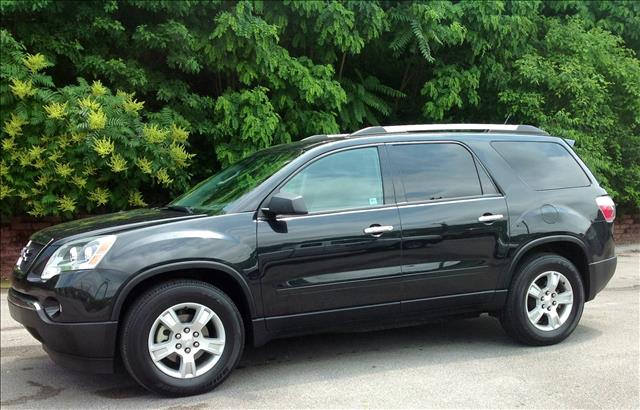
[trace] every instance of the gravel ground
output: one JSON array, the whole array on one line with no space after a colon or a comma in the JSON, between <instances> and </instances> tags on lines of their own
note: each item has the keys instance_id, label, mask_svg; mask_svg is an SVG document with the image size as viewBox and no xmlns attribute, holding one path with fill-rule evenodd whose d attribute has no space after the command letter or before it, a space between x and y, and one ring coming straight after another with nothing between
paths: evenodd
<instances>
[{"instance_id":1,"label":"gravel ground","mask_svg":"<svg viewBox=\"0 0 640 410\"><path fill-rule=\"evenodd\" d=\"M559 345L539 348L523 347L512 342L504 333L495 319L487 317L409 328L358 333L311 336L274 341L261 348L247 350L240 366L223 385L213 392L196 397L168 399L155 396L140 388L126 375L87 375L65 370L50 361L41 347L8 313L6 291L1 292L1 366L0 405L4 408L153 408L174 409L229 408L373 407L378 408L452 407L457 408L640 408L639 387L640 350L639 315L640 287L640 245L618 247L619 263L617 273L604 291L593 301L587 304L580 324L572 336Z\"/></svg>"}]
</instances>

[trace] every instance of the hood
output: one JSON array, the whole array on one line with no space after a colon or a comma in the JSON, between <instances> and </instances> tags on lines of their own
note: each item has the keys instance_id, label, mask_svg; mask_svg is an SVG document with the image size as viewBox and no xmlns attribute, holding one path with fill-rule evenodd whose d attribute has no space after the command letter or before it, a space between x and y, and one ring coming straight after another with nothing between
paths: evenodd
<instances>
[{"instance_id":1,"label":"hood","mask_svg":"<svg viewBox=\"0 0 640 410\"><path fill-rule=\"evenodd\" d=\"M73 237L89 233L97 235L110 234L120 232L126 230L154 225L203 217L208 215L204 214L189 214L185 212L160 208L155 208L151 209L140 209L129 211L124 211L81 219L55 225L44 229L34 234L30 240L44 245L50 242L65 238Z\"/></svg>"}]
</instances>

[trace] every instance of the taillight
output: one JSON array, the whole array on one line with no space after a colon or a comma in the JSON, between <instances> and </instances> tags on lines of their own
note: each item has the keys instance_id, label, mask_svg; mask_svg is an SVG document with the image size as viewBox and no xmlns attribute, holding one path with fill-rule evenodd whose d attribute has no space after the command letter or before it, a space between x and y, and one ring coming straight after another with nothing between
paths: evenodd
<instances>
[{"instance_id":1,"label":"taillight","mask_svg":"<svg viewBox=\"0 0 640 410\"><path fill-rule=\"evenodd\" d=\"M615 205L611 197L607 195L608 196L601 196L596 198L596 203L598 207L602 213L606 221L610 223L614 221L616 214Z\"/></svg>"}]
</instances>

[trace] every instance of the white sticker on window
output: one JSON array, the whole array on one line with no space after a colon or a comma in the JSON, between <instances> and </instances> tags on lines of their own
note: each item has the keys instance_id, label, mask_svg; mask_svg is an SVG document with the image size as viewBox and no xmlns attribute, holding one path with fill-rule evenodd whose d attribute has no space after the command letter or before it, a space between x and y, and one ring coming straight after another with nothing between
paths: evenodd
<instances>
[{"instance_id":1,"label":"white sticker on window","mask_svg":"<svg viewBox=\"0 0 640 410\"><path fill-rule=\"evenodd\" d=\"M372 205L377 205L378 201L377 202L377 198L373 197L375 198L369 198L369 204Z\"/></svg>"}]
</instances>

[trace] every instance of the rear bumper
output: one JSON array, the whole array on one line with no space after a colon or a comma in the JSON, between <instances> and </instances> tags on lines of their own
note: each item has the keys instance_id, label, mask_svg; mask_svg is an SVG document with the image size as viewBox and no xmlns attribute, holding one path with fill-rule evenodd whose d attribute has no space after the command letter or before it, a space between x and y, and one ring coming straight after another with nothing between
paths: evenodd
<instances>
[{"instance_id":1,"label":"rear bumper","mask_svg":"<svg viewBox=\"0 0 640 410\"><path fill-rule=\"evenodd\" d=\"M8 293L8 300L9 310L12 318L20 323L38 340L42 343L45 350L54 362L71 369L96 373L112 373L114 369L114 357L117 329L117 322L64 323L52 321L36 300L11 288Z\"/></svg>"},{"instance_id":2,"label":"rear bumper","mask_svg":"<svg viewBox=\"0 0 640 410\"><path fill-rule=\"evenodd\" d=\"M593 263L589 265L589 291L586 298L587 301L592 300L607 284L615 272L617 264L617 257L614 257Z\"/></svg>"}]
</instances>

